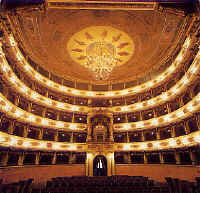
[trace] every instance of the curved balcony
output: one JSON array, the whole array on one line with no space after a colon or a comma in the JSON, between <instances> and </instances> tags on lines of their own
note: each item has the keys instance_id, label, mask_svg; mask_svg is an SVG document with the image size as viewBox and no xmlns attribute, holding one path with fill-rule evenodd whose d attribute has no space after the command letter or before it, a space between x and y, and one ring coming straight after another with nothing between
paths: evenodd
<instances>
[{"instance_id":1,"label":"curved balcony","mask_svg":"<svg viewBox=\"0 0 210 203\"><path fill-rule=\"evenodd\" d=\"M111 111L115 113L118 112L135 111L142 110L151 106L156 106L161 104L164 102L169 101L167 100L172 99L179 94L189 85L194 81L199 73L199 69L197 64L199 63L199 53L198 53L194 61L185 75L173 86L167 91L160 95L142 102L135 102L137 101L132 102L133 104L122 106L111 107L107 108L110 112ZM11 70L5 60L3 67L2 65L2 68L3 74L6 78L6 80L10 82L13 87L22 95L39 104L40 105L41 104L52 108L56 108L60 110L70 111L70 112L74 111L85 112L90 112L92 108L90 107L73 105L56 101L45 97L32 90L21 82Z\"/></svg>"},{"instance_id":2,"label":"curved balcony","mask_svg":"<svg viewBox=\"0 0 210 203\"><path fill-rule=\"evenodd\" d=\"M149 90L149 89L157 87L157 85L164 84L162 83L166 81L165 80L170 78L173 73L177 72L177 67L179 67L185 57L186 57L191 43L190 44L191 39L187 38L184 44L182 49L170 67L169 67L162 73L154 79L138 86L117 91L102 91L98 92L90 91L85 91L67 87L54 82L43 76L34 70L25 60L19 49L18 50L17 45L12 35L10 35L9 38L10 45L14 53L15 59L16 57L17 63L21 64L21 68L23 68L30 78L34 80L34 79L39 83L55 92L61 93L65 95L71 96L73 95L78 97L95 98L93 97L102 98L110 98L126 96L144 92Z\"/></svg>"}]
</instances>

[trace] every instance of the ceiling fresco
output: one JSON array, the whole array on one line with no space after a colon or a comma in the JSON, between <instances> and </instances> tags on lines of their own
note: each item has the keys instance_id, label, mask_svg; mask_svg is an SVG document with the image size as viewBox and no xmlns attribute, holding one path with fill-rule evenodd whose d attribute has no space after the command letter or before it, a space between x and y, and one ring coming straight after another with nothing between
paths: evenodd
<instances>
[{"instance_id":1,"label":"ceiling fresco","mask_svg":"<svg viewBox=\"0 0 210 203\"><path fill-rule=\"evenodd\" d=\"M186 27L186 17L180 16L170 13L165 13L157 11L120 11L98 10L75 10L49 9L45 12L36 11L28 13L23 11L10 18L16 23L16 28L19 33L20 39L25 50L31 57L34 61L45 69L55 74L67 79L71 79L83 82L106 83L132 80L138 77L146 77L150 74L154 74L159 71L160 66L169 58L180 41L183 38ZM98 81L91 72L85 65L88 47L95 42L103 41L103 37L107 44L103 48L110 46L117 58L118 62L111 72L108 78L104 81ZM120 36L120 38L115 42L112 40Z\"/></svg>"}]
</instances>

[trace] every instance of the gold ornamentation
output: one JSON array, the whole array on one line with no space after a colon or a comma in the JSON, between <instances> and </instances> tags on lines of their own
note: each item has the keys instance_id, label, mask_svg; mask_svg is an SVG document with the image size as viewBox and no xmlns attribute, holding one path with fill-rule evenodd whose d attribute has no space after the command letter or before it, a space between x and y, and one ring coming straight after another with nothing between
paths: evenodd
<instances>
[{"instance_id":1,"label":"gold ornamentation","mask_svg":"<svg viewBox=\"0 0 210 203\"><path fill-rule=\"evenodd\" d=\"M113 68L124 64L130 59L133 54L134 50L134 44L132 40L126 33L112 27L106 26L93 26L82 30L72 36L67 45L67 48L69 52L71 57L74 61L87 68L92 72L96 80L107 80L112 72Z\"/></svg>"}]
</instances>

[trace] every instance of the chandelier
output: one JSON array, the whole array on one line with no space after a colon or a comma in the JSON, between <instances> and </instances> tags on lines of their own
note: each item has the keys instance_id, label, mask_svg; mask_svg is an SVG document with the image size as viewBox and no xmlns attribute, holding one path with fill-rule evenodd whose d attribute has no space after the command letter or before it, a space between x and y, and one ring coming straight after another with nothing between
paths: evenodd
<instances>
[{"instance_id":1,"label":"chandelier","mask_svg":"<svg viewBox=\"0 0 210 203\"><path fill-rule=\"evenodd\" d=\"M108 26L90 26L79 31L72 35L67 44L67 49L70 55L72 60L88 70L91 75L85 75L86 79L97 81L95 80L101 81L110 80L111 73L115 79L115 74L112 74L114 68L120 67L124 64L129 61L134 52L134 43L128 34L122 31L112 27ZM81 70L79 65L78 70L78 74Z\"/></svg>"},{"instance_id":2,"label":"chandelier","mask_svg":"<svg viewBox=\"0 0 210 203\"><path fill-rule=\"evenodd\" d=\"M116 51L114 46L110 43L103 41L98 41L100 42L95 42L90 44L86 49L86 61L85 66L91 71L92 71L94 76L96 80L104 80L108 79L114 67L116 66L118 61L116 57Z\"/></svg>"}]
</instances>

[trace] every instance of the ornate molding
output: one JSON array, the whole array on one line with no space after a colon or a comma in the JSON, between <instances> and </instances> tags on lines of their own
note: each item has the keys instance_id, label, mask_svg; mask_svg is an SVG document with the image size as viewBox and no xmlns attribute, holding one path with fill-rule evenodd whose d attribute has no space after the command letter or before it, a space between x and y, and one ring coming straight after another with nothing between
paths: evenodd
<instances>
[{"instance_id":1,"label":"ornate molding","mask_svg":"<svg viewBox=\"0 0 210 203\"><path fill-rule=\"evenodd\" d=\"M86 1L58 0L48 0L47 2L47 6L48 8L65 9L81 9L104 10L104 9L111 10L155 10L157 6L158 3L154 2L120 2L100 1Z\"/></svg>"}]
</instances>

